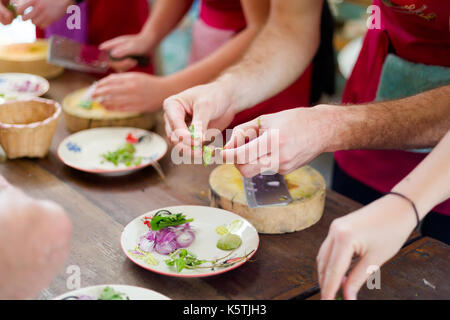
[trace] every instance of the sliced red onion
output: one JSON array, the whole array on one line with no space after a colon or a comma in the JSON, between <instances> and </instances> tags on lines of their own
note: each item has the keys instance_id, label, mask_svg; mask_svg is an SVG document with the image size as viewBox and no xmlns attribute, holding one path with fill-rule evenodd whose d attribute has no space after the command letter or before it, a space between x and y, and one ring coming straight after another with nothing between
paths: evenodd
<instances>
[{"instance_id":1,"label":"sliced red onion","mask_svg":"<svg viewBox=\"0 0 450 320\"><path fill-rule=\"evenodd\" d=\"M154 250L156 239L157 237L155 232L153 231L148 231L146 234L141 237L138 245L141 250L145 252L150 252Z\"/></svg>"},{"instance_id":2,"label":"sliced red onion","mask_svg":"<svg viewBox=\"0 0 450 320\"><path fill-rule=\"evenodd\" d=\"M177 242L174 240L170 241L169 241L158 243L156 244L155 249L158 253L165 255L167 255L171 253L177 249Z\"/></svg>"},{"instance_id":3,"label":"sliced red onion","mask_svg":"<svg viewBox=\"0 0 450 320\"><path fill-rule=\"evenodd\" d=\"M190 246L195 239L195 235L192 231L188 230L190 231L184 231L178 234L176 240L177 243L179 248L186 248Z\"/></svg>"},{"instance_id":4,"label":"sliced red onion","mask_svg":"<svg viewBox=\"0 0 450 320\"><path fill-rule=\"evenodd\" d=\"M185 248L190 246L195 239L195 235L188 222L185 224L173 227L169 227L158 231L148 231L145 235L141 237L138 246L142 251L147 252L155 251L161 254L167 255L180 248Z\"/></svg>"}]
</instances>

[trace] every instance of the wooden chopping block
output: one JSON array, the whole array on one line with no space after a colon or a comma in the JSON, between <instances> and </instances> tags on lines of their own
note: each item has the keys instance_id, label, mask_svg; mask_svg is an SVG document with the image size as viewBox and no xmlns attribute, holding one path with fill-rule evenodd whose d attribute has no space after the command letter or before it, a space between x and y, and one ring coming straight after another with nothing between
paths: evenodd
<instances>
[{"instance_id":1,"label":"wooden chopping block","mask_svg":"<svg viewBox=\"0 0 450 320\"><path fill-rule=\"evenodd\" d=\"M325 181L322 175L310 166L306 166L298 169L284 176L290 193L294 201L288 205L276 207L248 208L245 197L241 173L232 165L221 165L213 170L209 178L210 196L210 206L217 207L236 213L246 219L255 226L259 233L278 234L293 232L305 229L313 225L319 221L323 213L325 203L326 187Z\"/></svg>"},{"instance_id":2,"label":"wooden chopping block","mask_svg":"<svg viewBox=\"0 0 450 320\"><path fill-rule=\"evenodd\" d=\"M64 69L58 66L50 65L47 61L48 44L47 40L38 40L33 43L23 43L6 45L0 46L0 73L27 73L37 75L49 79L57 77L62 73Z\"/></svg>"},{"instance_id":3,"label":"wooden chopping block","mask_svg":"<svg viewBox=\"0 0 450 320\"><path fill-rule=\"evenodd\" d=\"M82 99L87 88L86 88L75 91L64 98L62 105L66 126L70 132L75 132L91 128L104 127L132 127L146 129L150 129L156 124L156 113L121 112L109 111L99 104L95 102L90 110L78 106Z\"/></svg>"}]
</instances>

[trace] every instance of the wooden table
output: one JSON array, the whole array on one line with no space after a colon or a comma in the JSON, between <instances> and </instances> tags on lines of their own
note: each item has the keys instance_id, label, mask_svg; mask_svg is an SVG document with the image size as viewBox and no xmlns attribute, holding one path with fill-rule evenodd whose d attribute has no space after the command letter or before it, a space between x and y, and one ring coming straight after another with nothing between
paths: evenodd
<instances>
[{"instance_id":1,"label":"wooden table","mask_svg":"<svg viewBox=\"0 0 450 320\"><path fill-rule=\"evenodd\" d=\"M81 287L102 284L126 284L149 288L175 299L301 299L313 297L318 291L315 259L319 248L327 233L331 221L358 208L359 204L332 191L328 191L325 212L320 222L305 231L282 235L261 235L260 248L250 262L237 269L225 274L203 279L183 279L167 277L144 270L127 259L120 249L120 236L124 226L134 218L148 211L161 207L184 204L197 205L208 205L207 184L209 174L212 169L197 165L173 165L168 154L160 163L167 177L163 182L152 167L127 176L111 178L98 176L77 171L63 165L56 156L56 149L61 140L69 134L61 118L49 155L45 159L8 161L0 165L0 173L15 185L35 197L52 199L64 207L73 221L74 229L71 252L66 266L75 265L81 269ZM411 243L398 257L393 259L386 276L386 285L380 290L362 293L363 298L450 298L448 271L450 267L450 247L429 239L422 240ZM51 82L51 89L47 96L58 101L71 91L88 85L93 79L89 76L67 71L63 76ZM41 295L41 299L51 298L67 291L66 282L69 276L64 269ZM430 295L430 288L421 284L422 277L437 286ZM156 131L162 132L161 120Z\"/></svg>"}]
</instances>

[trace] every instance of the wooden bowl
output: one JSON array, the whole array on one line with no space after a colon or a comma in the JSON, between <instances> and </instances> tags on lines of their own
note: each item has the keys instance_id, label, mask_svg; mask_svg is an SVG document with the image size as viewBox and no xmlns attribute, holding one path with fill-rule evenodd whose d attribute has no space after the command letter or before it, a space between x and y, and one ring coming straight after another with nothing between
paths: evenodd
<instances>
[{"instance_id":1,"label":"wooden bowl","mask_svg":"<svg viewBox=\"0 0 450 320\"><path fill-rule=\"evenodd\" d=\"M0 73L28 73L37 75L49 79L59 76L63 72L63 68L47 63L48 41L46 40L38 40L33 43L23 43L6 45L0 46Z\"/></svg>"},{"instance_id":2,"label":"wooden bowl","mask_svg":"<svg viewBox=\"0 0 450 320\"><path fill-rule=\"evenodd\" d=\"M84 94L88 88L83 88L72 93L65 97L62 104L66 127L72 132L75 132L87 129L101 127L131 127L145 129L150 129L156 124L156 113L118 112L107 110L97 102L93 108L88 110L78 106L83 99Z\"/></svg>"},{"instance_id":3,"label":"wooden bowl","mask_svg":"<svg viewBox=\"0 0 450 320\"><path fill-rule=\"evenodd\" d=\"M318 222L322 216L325 204L326 186L325 181L321 174L311 167L307 166L298 169L284 176L290 193L293 200L290 204L283 206L252 208L248 208L244 192L241 174L233 165L221 165L213 170L209 178L210 196L210 205L236 213L251 222L260 233L275 234L279 234L299 231L307 228Z\"/></svg>"},{"instance_id":4,"label":"wooden bowl","mask_svg":"<svg viewBox=\"0 0 450 320\"><path fill-rule=\"evenodd\" d=\"M41 158L47 155L56 128L57 122L61 112L61 108L59 104L51 100L36 98L26 100L8 102L0 105L0 143L9 159L25 157L36 157Z\"/></svg>"}]
</instances>

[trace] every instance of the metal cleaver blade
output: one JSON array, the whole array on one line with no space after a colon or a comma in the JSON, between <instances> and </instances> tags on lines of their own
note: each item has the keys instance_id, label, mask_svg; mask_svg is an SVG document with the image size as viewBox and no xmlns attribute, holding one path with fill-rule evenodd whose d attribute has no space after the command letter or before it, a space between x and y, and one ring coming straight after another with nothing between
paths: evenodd
<instances>
[{"instance_id":1,"label":"metal cleaver blade","mask_svg":"<svg viewBox=\"0 0 450 320\"><path fill-rule=\"evenodd\" d=\"M277 173L269 174L260 174L251 178L243 178L244 191L249 209L253 208L275 206L283 206L292 202L293 200L290 194L283 176Z\"/></svg>"}]
</instances>

